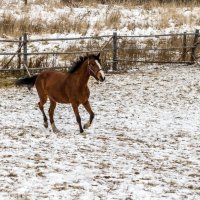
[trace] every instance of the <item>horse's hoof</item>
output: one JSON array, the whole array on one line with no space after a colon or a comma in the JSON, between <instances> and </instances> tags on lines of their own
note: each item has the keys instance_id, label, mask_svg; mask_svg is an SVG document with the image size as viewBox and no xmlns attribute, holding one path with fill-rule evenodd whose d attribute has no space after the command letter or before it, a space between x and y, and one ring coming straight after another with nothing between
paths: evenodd
<instances>
[{"instance_id":1,"label":"horse's hoof","mask_svg":"<svg viewBox=\"0 0 200 200\"><path fill-rule=\"evenodd\" d=\"M83 133L85 131L82 129L81 128L80 133Z\"/></svg>"},{"instance_id":2,"label":"horse's hoof","mask_svg":"<svg viewBox=\"0 0 200 200\"><path fill-rule=\"evenodd\" d=\"M88 124L87 122L84 126L84 129L88 129L91 125L89 121Z\"/></svg>"},{"instance_id":3,"label":"horse's hoof","mask_svg":"<svg viewBox=\"0 0 200 200\"><path fill-rule=\"evenodd\" d=\"M47 128L48 128L48 122L44 122L44 127Z\"/></svg>"},{"instance_id":4,"label":"horse's hoof","mask_svg":"<svg viewBox=\"0 0 200 200\"><path fill-rule=\"evenodd\" d=\"M81 135L85 138L87 135L87 133L85 131L79 134Z\"/></svg>"},{"instance_id":5,"label":"horse's hoof","mask_svg":"<svg viewBox=\"0 0 200 200\"><path fill-rule=\"evenodd\" d=\"M60 133L60 131L56 128L57 129L52 129L54 133Z\"/></svg>"},{"instance_id":6,"label":"horse's hoof","mask_svg":"<svg viewBox=\"0 0 200 200\"><path fill-rule=\"evenodd\" d=\"M54 123L52 124L51 124L53 132L55 133L59 133L60 132L57 128Z\"/></svg>"},{"instance_id":7,"label":"horse's hoof","mask_svg":"<svg viewBox=\"0 0 200 200\"><path fill-rule=\"evenodd\" d=\"M85 129L89 128L88 127L86 124L82 127Z\"/></svg>"}]
</instances>

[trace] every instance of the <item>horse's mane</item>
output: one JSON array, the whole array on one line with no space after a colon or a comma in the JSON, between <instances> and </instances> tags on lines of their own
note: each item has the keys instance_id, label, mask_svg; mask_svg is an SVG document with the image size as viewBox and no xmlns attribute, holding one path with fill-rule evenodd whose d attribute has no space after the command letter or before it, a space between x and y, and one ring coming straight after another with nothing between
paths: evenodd
<instances>
[{"instance_id":1,"label":"horse's mane","mask_svg":"<svg viewBox=\"0 0 200 200\"><path fill-rule=\"evenodd\" d=\"M88 58L93 58L99 60L99 58L93 54L85 56L80 56L78 60L73 63L68 72L71 73L73 73L77 71L85 60Z\"/></svg>"}]
</instances>

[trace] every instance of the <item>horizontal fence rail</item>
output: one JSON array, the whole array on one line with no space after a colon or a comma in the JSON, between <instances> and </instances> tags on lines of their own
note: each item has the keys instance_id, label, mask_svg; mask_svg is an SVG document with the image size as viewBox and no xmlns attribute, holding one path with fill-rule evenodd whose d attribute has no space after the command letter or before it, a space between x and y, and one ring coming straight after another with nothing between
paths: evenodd
<instances>
[{"instance_id":1,"label":"horizontal fence rail","mask_svg":"<svg viewBox=\"0 0 200 200\"><path fill-rule=\"evenodd\" d=\"M108 38L113 36L111 35L106 35L102 36L95 36L91 37L93 36L89 37L81 37L77 38L79 37L69 38L53 38L37 39L27 39L27 42L38 42L53 41L63 41L78 40L87 40L91 39L100 40L103 38Z\"/></svg>"},{"instance_id":2,"label":"horizontal fence rail","mask_svg":"<svg viewBox=\"0 0 200 200\"><path fill-rule=\"evenodd\" d=\"M123 50L127 50L127 51L131 50L135 50L148 51L157 51L161 50L166 51L171 51L183 49L183 47L171 47L169 48L144 48L146 49L140 48L123 48ZM191 48L194 46L186 46L186 48ZM120 49L119 47L118 49Z\"/></svg>"},{"instance_id":3,"label":"horizontal fence rail","mask_svg":"<svg viewBox=\"0 0 200 200\"><path fill-rule=\"evenodd\" d=\"M199 40L199 30L196 30L195 33L191 33L167 34L145 35L118 35L115 31L112 35L94 36L90 37L56 38L29 39L27 33L26 33L21 37L17 40L13 39L0 39L0 43L18 43L18 49L14 52L0 52L0 56L12 56L10 60L3 66L0 67L0 72L15 71L23 71L28 69L31 71L37 71L46 69L50 68L42 67L43 68L37 67L33 68L29 67L30 59L33 59L33 56L49 56L47 55L55 56L76 55L92 53L97 53L102 51L105 56L105 63L113 70L121 70L120 66L119 68L120 63L126 63L127 65L130 63L154 63L163 64L167 63L182 64L191 64L195 63L197 57L196 52L200 43ZM43 42L47 42L64 41L66 42L71 41L88 41L88 39L91 43L95 42L97 43L100 41L107 40L107 43L103 45L103 52L100 46L94 48L82 47L82 51L80 50L48 51L38 52L30 50L30 44L39 42L41 46ZM171 38L172 44L174 37L178 38L179 42L178 46L174 45L164 47L159 44L163 37ZM17 57L18 63L17 68L11 70L8 66L15 57ZM156 52L160 52L160 54L166 54L169 59L165 60L159 59ZM67 69L70 65L65 64L64 66L54 66L53 69ZM170 60L173 54L177 55L175 60ZM150 46L149 46L144 43L149 40ZM154 40L155 37L158 41L157 44ZM190 41L188 41L188 37L190 37ZM140 37L143 40L139 40ZM156 43L153 45L151 44Z\"/></svg>"},{"instance_id":4,"label":"horizontal fence rail","mask_svg":"<svg viewBox=\"0 0 200 200\"><path fill-rule=\"evenodd\" d=\"M124 35L124 36L122 35L117 37L122 38L146 38L144 37L148 38L155 37L155 38L164 37L179 36L184 36L186 34L183 33L177 33L173 34L158 34L152 35L154 34L150 35ZM196 34L194 33L185 33L187 34L186 35L190 36L194 36Z\"/></svg>"}]
</instances>

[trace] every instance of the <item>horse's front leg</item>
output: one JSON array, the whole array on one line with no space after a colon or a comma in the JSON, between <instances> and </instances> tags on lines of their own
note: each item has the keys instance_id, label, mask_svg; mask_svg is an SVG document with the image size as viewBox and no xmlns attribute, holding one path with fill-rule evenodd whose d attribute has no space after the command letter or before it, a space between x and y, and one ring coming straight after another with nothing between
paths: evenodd
<instances>
[{"instance_id":1,"label":"horse's front leg","mask_svg":"<svg viewBox=\"0 0 200 200\"><path fill-rule=\"evenodd\" d=\"M50 103L49 114L51 126L54 133L59 133L59 131L55 125L54 119L53 115L54 117L54 111L56 107L56 102L50 99Z\"/></svg>"},{"instance_id":2,"label":"horse's front leg","mask_svg":"<svg viewBox=\"0 0 200 200\"><path fill-rule=\"evenodd\" d=\"M89 101L86 101L83 105L89 114L90 114L90 118L88 122L84 125L84 129L86 129L90 127L94 118L94 113L91 108Z\"/></svg>"},{"instance_id":3,"label":"horse's front leg","mask_svg":"<svg viewBox=\"0 0 200 200\"><path fill-rule=\"evenodd\" d=\"M72 104L72 107L76 117L77 123L79 124L80 132L81 133L85 132L84 131L81 124L81 120L78 108L78 105L76 104Z\"/></svg>"}]
</instances>

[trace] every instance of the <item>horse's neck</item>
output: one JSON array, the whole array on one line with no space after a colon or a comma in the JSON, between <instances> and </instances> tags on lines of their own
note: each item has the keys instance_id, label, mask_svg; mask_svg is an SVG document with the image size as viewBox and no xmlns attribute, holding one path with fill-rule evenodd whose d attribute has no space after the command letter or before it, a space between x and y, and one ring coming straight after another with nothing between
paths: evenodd
<instances>
[{"instance_id":1,"label":"horse's neck","mask_svg":"<svg viewBox=\"0 0 200 200\"><path fill-rule=\"evenodd\" d=\"M87 61L85 61L80 67L73 75L74 83L76 83L78 87L87 86L87 85L89 78L89 74L87 68Z\"/></svg>"}]
</instances>

